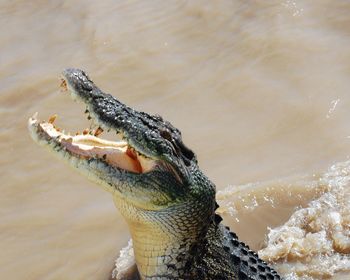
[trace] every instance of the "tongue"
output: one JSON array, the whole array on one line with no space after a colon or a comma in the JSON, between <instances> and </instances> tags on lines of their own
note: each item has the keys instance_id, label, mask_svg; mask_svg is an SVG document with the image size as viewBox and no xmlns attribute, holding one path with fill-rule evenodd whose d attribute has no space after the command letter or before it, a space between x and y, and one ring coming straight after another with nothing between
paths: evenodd
<instances>
[{"instance_id":1,"label":"tongue","mask_svg":"<svg viewBox=\"0 0 350 280\"><path fill-rule=\"evenodd\" d=\"M128 147L126 151L126 153L130 158L134 160L134 164L135 170L134 172L138 173L142 173L142 168L141 164L138 159L136 152Z\"/></svg>"}]
</instances>

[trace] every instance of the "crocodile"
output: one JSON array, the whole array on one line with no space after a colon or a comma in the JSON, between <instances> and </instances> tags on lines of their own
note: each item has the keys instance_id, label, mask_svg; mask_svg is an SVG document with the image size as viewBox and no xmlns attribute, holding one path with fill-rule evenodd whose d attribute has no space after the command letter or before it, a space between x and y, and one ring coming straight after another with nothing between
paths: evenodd
<instances>
[{"instance_id":1,"label":"crocodile","mask_svg":"<svg viewBox=\"0 0 350 280\"><path fill-rule=\"evenodd\" d=\"M196 280L202 279L215 280L244 279L261 280L276 280L281 278L275 270L262 260L227 227L223 225L221 216L215 212L218 207L215 197L216 187L203 173L199 168L195 153L183 143L180 131L159 115L152 115L130 108L111 95L101 91L83 70L69 68L62 71L61 84L62 90L69 93L73 99L82 103L87 107L85 112L95 127L73 136L64 132L55 125L55 115L47 121L38 120L37 113L29 119L28 126L31 136L36 142L52 151L74 168L112 194L116 206L126 220L132 240L138 279L156 280L177 279ZM101 134L107 130L117 134L113 140L101 139Z\"/></svg>"}]
</instances>

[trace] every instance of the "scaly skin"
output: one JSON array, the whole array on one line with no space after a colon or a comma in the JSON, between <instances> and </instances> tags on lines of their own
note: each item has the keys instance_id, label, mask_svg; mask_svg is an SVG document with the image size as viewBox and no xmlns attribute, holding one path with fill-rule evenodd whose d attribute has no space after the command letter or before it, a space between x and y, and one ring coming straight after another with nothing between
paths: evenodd
<instances>
[{"instance_id":1,"label":"scaly skin","mask_svg":"<svg viewBox=\"0 0 350 280\"><path fill-rule=\"evenodd\" d=\"M88 114L99 127L97 135L104 129L111 130L122 136L126 143L108 142L90 135L73 137L59 132L54 128L53 121L40 122L34 117L29 120L29 126L33 139L42 145L47 147L112 194L117 207L127 221L133 242L136 263L140 279L192 279L225 280L232 279L275 280L280 278L274 270L264 262L221 223L221 217L216 214L215 186L199 169L195 154L183 144L180 131L159 116L154 116L129 108L110 95L102 92L88 77L83 71L76 69L68 69L63 72L63 87L71 93L72 97L86 104Z\"/></svg>"}]
</instances>

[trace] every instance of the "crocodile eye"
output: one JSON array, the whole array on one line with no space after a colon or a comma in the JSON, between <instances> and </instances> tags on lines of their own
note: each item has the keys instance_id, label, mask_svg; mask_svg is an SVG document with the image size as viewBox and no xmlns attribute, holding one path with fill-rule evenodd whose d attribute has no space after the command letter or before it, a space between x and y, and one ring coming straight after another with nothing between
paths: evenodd
<instances>
[{"instance_id":1,"label":"crocodile eye","mask_svg":"<svg viewBox=\"0 0 350 280\"><path fill-rule=\"evenodd\" d=\"M171 142L172 141L172 137L169 131L167 130L161 130L160 133L161 136L165 139Z\"/></svg>"}]
</instances>

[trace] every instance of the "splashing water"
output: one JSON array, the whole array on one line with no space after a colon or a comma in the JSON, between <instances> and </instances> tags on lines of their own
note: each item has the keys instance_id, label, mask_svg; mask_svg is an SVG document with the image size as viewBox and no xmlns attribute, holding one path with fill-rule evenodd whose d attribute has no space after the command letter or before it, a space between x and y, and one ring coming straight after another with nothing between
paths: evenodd
<instances>
[{"instance_id":1,"label":"splashing water","mask_svg":"<svg viewBox=\"0 0 350 280\"><path fill-rule=\"evenodd\" d=\"M288 220L281 226L270 228L267 237L266 247L259 251L259 256L266 261L274 264L275 268L288 280L327 279L350 271L350 190L349 186L350 176L350 161L334 164L324 175L305 178L297 183L291 184L281 183L279 188L271 183L248 185L236 187L230 187L218 193L218 199L222 201L223 206L220 211L224 213L228 213L236 219L238 214L243 211L258 212L263 205L269 204L272 208L279 207L277 201L280 194L284 193L285 197L296 199L295 187L304 183L304 188L299 189L299 200L307 198L307 193L314 192L315 197L303 207L297 207Z\"/></svg>"},{"instance_id":2,"label":"splashing water","mask_svg":"<svg viewBox=\"0 0 350 280\"><path fill-rule=\"evenodd\" d=\"M259 256L265 260L276 262L276 268L288 277L287 279L308 279L312 277L315 279L329 277L334 275L338 272L350 271L350 190L349 186L350 174L350 161L333 165L329 171L320 178L320 184L328 186L328 190L317 199L310 202L307 207L297 210L284 225L270 230L268 237L267 247L259 251Z\"/></svg>"}]
</instances>

